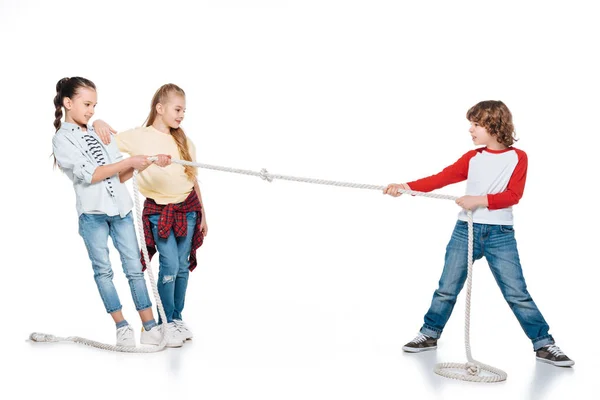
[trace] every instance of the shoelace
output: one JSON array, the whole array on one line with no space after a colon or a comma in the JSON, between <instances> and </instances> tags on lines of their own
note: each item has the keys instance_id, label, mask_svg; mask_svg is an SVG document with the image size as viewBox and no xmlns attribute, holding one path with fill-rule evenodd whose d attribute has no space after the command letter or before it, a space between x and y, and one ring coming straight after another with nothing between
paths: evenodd
<instances>
[{"instance_id":1,"label":"shoelace","mask_svg":"<svg viewBox=\"0 0 600 400\"><path fill-rule=\"evenodd\" d=\"M128 327L124 327L123 329L119 329L118 332L118 339L120 340L122 339L131 337L132 330Z\"/></svg>"},{"instance_id":2,"label":"shoelace","mask_svg":"<svg viewBox=\"0 0 600 400\"><path fill-rule=\"evenodd\" d=\"M185 325L183 321L175 320L174 321L175 325L179 330L183 332L184 331L188 331L187 326Z\"/></svg>"},{"instance_id":3,"label":"shoelace","mask_svg":"<svg viewBox=\"0 0 600 400\"><path fill-rule=\"evenodd\" d=\"M418 333L420 334L411 341L412 342L417 344L425 341L429 338L428 337L420 333Z\"/></svg>"},{"instance_id":4,"label":"shoelace","mask_svg":"<svg viewBox=\"0 0 600 400\"><path fill-rule=\"evenodd\" d=\"M178 325L174 322L171 324L173 325L167 324L167 332L172 332L174 333L181 332L181 330Z\"/></svg>"},{"instance_id":5,"label":"shoelace","mask_svg":"<svg viewBox=\"0 0 600 400\"><path fill-rule=\"evenodd\" d=\"M558 346L554 345L550 345L546 346L546 348L551 354L557 357L561 356L565 356L565 355Z\"/></svg>"}]
</instances>

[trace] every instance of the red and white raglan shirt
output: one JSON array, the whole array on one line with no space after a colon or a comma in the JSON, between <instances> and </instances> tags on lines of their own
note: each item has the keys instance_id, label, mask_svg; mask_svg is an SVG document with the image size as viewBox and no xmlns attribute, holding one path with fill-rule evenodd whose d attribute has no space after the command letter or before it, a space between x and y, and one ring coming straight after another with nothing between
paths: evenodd
<instances>
[{"instance_id":1,"label":"red and white raglan shirt","mask_svg":"<svg viewBox=\"0 0 600 400\"><path fill-rule=\"evenodd\" d=\"M512 206L518 203L523 195L527 171L527 156L524 151L511 147L501 150L493 150L483 147L467 152L457 161L439 173L428 177L407 183L413 191L429 192L451 184L467 180L466 195L479 196L487 195L488 208L480 207L473 212L473 222L482 224L501 225L513 225L513 219ZM458 220L467 221L467 213L463 208L458 216Z\"/></svg>"}]
</instances>

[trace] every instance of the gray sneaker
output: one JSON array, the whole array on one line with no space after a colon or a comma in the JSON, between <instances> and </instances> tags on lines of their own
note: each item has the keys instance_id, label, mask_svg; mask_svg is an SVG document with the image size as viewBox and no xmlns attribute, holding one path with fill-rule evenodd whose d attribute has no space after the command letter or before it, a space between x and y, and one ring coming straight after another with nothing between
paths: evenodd
<instances>
[{"instance_id":1,"label":"gray sneaker","mask_svg":"<svg viewBox=\"0 0 600 400\"><path fill-rule=\"evenodd\" d=\"M548 345L541 348L536 351L536 356L537 360L557 366L562 367L569 367L574 365L574 361L568 358L561 350L558 346L551 344L553 345Z\"/></svg>"},{"instance_id":2,"label":"gray sneaker","mask_svg":"<svg viewBox=\"0 0 600 400\"><path fill-rule=\"evenodd\" d=\"M412 353L420 352L437 349L437 339L432 338L423 334L419 333L414 339L402 347L402 350Z\"/></svg>"}]
</instances>

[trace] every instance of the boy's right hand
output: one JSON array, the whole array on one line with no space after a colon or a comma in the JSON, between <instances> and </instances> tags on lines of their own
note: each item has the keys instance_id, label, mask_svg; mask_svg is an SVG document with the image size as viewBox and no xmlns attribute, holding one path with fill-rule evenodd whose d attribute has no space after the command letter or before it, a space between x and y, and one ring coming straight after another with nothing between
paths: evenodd
<instances>
[{"instance_id":1,"label":"boy's right hand","mask_svg":"<svg viewBox=\"0 0 600 400\"><path fill-rule=\"evenodd\" d=\"M399 189L407 190L411 190L409 186L405 183L401 183L403 184L390 184L384 189L383 193L386 194L390 195L394 197L398 197L402 195L403 194L398 192Z\"/></svg>"},{"instance_id":2,"label":"boy's right hand","mask_svg":"<svg viewBox=\"0 0 600 400\"><path fill-rule=\"evenodd\" d=\"M130 162L130 166L139 172L141 172L147 168L152 162L148 160L148 156L144 155L139 155L137 156L132 156L128 158L129 162Z\"/></svg>"},{"instance_id":3,"label":"boy's right hand","mask_svg":"<svg viewBox=\"0 0 600 400\"><path fill-rule=\"evenodd\" d=\"M111 134L115 134L118 132L109 125L109 124L102 120L96 120L93 124L94 129L101 140L107 146L111 141Z\"/></svg>"}]
</instances>

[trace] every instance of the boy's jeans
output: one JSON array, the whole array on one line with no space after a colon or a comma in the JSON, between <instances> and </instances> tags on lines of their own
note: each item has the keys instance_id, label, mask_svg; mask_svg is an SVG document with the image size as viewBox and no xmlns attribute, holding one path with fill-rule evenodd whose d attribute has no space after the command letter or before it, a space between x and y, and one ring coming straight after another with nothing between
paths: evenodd
<instances>
[{"instance_id":1,"label":"boy's jeans","mask_svg":"<svg viewBox=\"0 0 600 400\"><path fill-rule=\"evenodd\" d=\"M526 334L532 342L535 350L555 342L549 332L549 327L527 290L519 259L513 226L509 225L491 225L474 223L474 243L473 256L475 261L485 256L494 277L503 295ZM458 295L463 287L467 277L468 259L468 222L458 220L446 250L445 263L442 275L439 282L439 287L434 293L430 308L424 318L424 324L420 332L434 338L439 338L451 314Z\"/></svg>"},{"instance_id":2,"label":"boy's jeans","mask_svg":"<svg viewBox=\"0 0 600 400\"><path fill-rule=\"evenodd\" d=\"M184 237L176 237L172 229L167 239L160 238L158 234L158 222L160 214L149 215L149 219L153 235L159 255L159 271L157 284L157 288L160 296L167 320L169 323L176 319L181 320L184 306L189 274L189 257L191 250L193 236L197 218L197 212L186 212L187 226L187 235ZM159 323L162 323L162 319L159 313Z\"/></svg>"},{"instance_id":3,"label":"boy's jeans","mask_svg":"<svg viewBox=\"0 0 600 400\"><path fill-rule=\"evenodd\" d=\"M85 243L94 272L94 277L101 297L107 312L110 313L121 310L122 306L113 283L113 271L109 260L108 237L112 238L113 244L120 254L123 270L128 280L133 300L138 311L148 308L152 306L148 293L142 270L139 247L136 237L131 211L123 219L119 215L109 216L105 214L81 214L79 218L79 232Z\"/></svg>"}]
</instances>

